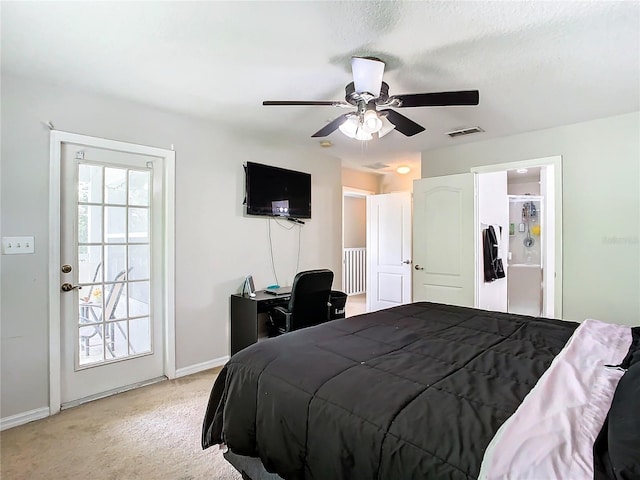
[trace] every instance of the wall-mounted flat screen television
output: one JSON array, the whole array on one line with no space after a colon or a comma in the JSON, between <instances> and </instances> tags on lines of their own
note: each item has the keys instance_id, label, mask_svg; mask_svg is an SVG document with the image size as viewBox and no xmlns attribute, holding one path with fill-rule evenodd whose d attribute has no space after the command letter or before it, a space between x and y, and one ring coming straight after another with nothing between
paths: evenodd
<instances>
[{"instance_id":1,"label":"wall-mounted flat screen television","mask_svg":"<svg viewBox=\"0 0 640 480\"><path fill-rule=\"evenodd\" d=\"M248 162L245 169L246 177L246 215L278 216L307 219L311 219L311 174L267 165Z\"/></svg>"}]
</instances>

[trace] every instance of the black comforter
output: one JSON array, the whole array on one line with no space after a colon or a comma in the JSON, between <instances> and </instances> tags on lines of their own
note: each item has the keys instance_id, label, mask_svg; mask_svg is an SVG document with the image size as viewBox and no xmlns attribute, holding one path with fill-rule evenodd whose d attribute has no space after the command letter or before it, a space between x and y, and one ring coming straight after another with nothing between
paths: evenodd
<instances>
[{"instance_id":1,"label":"black comforter","mask_svg":"<svg viewBox=\"0 0 640 480\"><path fill-rule=\"evenodd\" d=\"M374 479L477 478L486 447L497 430L521 402L577 327L576 323L514 315L424 302L406 305L320 325L255 344L234 355L220 373L211 393L203 427L202 448L224 442L235 454L260 457L266 469L288 479Z\"/></svg>"}]
</instances>

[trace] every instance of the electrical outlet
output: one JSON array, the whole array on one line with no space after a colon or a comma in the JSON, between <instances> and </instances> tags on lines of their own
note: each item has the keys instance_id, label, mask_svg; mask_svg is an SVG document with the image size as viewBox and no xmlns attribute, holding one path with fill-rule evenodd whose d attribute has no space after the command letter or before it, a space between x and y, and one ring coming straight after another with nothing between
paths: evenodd
<instances>
[{"instance_id":1,"label":"electrical outlet","mask_svg":"<svg viewBox=\"0 0 640 480\"><path fill-rule=\"evenodd\" d=\"M2 237L2 255L21 254L30 254L34 253L34 236L24 236L20 237Z\"/></svg>"}]
</instances>

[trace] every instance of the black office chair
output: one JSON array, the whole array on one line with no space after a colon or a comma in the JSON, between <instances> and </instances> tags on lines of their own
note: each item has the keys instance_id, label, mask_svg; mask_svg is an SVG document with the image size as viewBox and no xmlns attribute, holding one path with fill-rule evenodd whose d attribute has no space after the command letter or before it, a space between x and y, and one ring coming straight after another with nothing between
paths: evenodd
<instances>
[{"instance_id":1,"label":"black office chair","mask_svg":"<svg viewBox=\"0 0 640 480\"><path fill-rule=\"evenodd\" d=\"M269 315L273 329L272 334L284 333L319 324L329 320L329 302L334 274L330 269L319 269L300 272L295 276L292 287L291 296L287 308L277 306L270 311Z\"/></svg>"}]
</instances>

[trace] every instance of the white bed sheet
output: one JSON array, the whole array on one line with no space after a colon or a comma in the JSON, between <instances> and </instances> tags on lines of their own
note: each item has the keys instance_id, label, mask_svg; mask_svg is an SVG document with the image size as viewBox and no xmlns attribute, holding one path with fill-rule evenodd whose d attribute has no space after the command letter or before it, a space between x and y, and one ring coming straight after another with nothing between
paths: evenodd
<instances>
[{"instance_id":1,"label":"white bed sheet","mask_svg":"<svg viewBox=\"0 0 640 480\"><path fill-rule=\"evenodd\" d=\"M627 353L632 341L631 328L588 319L579 326L565 346L516 411L499 430L485 452L479 479L485 480L504 479L593 479L593 444L601 429L610 406L616 386L624 372L620 369L604 365L619 365Z\"/></svg>"}]
</instances>

